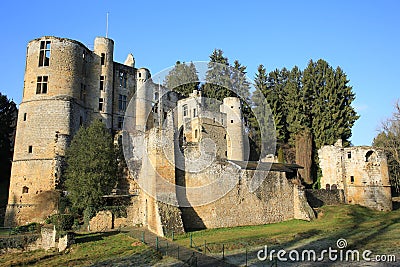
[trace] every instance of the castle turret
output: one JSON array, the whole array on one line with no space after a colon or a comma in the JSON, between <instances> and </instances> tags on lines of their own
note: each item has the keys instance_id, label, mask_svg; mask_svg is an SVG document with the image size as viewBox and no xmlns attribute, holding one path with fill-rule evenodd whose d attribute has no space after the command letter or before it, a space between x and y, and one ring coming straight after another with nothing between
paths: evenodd
<instances>
[{"instance_id":1,"label":"castle turret","mask_svg":"<svg viewBox=\"0 0 400 267\"><path fill-rule=\"evenodd\" d=\"M113 55L114 45L114 41L110 39L102 37L96 37L94 44L94 53L96 57L94 61L93 75L99 77L93 77L92 79L100 84L102 80L102 85L99 91L99 96L97 99L96 97L92 98L93 106L96 106L96 102L98 102L98 111L102 119L106 124L107 128L112 128L113 97L113 93L114 89L113 87L114 73Z\"/></svg>"},{"instance_id":2,"label":"castle turret","mask_svg":"<svg viewBox=\"0 0 400 267\"><path fill-rule=\"evenodd\" d=\"M136 124L136 129L141 130L145 130L148 120L148 116L152 108L153 103L156 101L154 95L153 91L154 87L152 83L145 83L150 77L150 73L148 69L144 68L137 69L137 89L135 103L135 108L134 113Z\"/></svg>"},{"instance_id":3,"label":"castle turret","mask_svg":"<svg viewBox=\"0 0 400 267\"><path fill-rule=\"evenodd\" d=\"M240 99L235 97L228 97L223 99L223 105L221 105L221 112L226 113L226 121L227 143L227 159L243 161L245 157L244 156L243 126L241 106Z\"/></svg>"}]
</instances>

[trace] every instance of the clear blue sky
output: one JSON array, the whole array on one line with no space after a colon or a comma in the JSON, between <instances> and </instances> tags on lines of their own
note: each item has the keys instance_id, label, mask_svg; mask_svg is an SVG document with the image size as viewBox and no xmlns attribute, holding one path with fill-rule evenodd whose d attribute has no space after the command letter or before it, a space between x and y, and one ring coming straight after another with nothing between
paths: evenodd
<instances>
[{"instance_id":1,"label":"clear blue sky","mask_svg":"<svg viewBox=\"0 0 400 267\"><path fill-rule=\"evenodd\" d=\"M285 67L291 69L295 64L303 70L309 60L326 59L333 67L340 66L346 72L356 96L354 105L361 117L354 126L352 141L354 145L369 145L376 134L381 121L390 116L396 99L400 98L399 88L400 80L400 1L350 1L191 1L48 1L2 1L0 21L1 29L0 92L20 103L22 98L26 46L28 41L46 35L51 35L78 40L90 47L96 36L104 36L106 29L106 13L109 12L109 37L115 40L115 61L123 62L128 53L133 53L136 60L136 67L148 67L153 74L173 65L177 61L206 61L214 48L221 48L232 63L236 59L247 66L249 78L253 79L258 65L263 64L269 70Z\"/></svg>"}]
</instances>

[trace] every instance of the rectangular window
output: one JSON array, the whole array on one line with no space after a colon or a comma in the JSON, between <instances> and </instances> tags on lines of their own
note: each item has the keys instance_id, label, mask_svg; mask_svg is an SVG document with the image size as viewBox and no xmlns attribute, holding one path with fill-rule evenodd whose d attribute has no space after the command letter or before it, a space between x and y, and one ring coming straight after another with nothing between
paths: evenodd
<instances>
[{"instance_id":1,"label":"rectangular window","mask_svg":"<svg viewBox=\"0 0 400 267\"><path fill-rule=\"evenodd\" d=\"M27 119L27 113L24 113L23 120L24 121L28 120Z\"/></svg>"},{"instance_id":2,"label":"rectangular window","mask_svg":"<svg viewBox=\"0 0 400 267\"><path fill-rule=\"evenodd\" d=\"M350 182L353 183L354 183L355 179L354 181L354 176L350 176Z\"/></svg>"},{"instance_id":3,"label":"rectangular window","mask_svg":"<svg viewBox=\"0 0 400 267\"><path fill-rule=\"evenodd\" d=\"M44 66L49 66L50 55L50 51L51 41L41 41L40 46L39 63L39 67Z\"/></svg>"},{"instance_id":4,"label":"rectangular window","mask_svg":"<svg viewBox=\"0 0 400 267\"><path fill-rule=\"evenodd\" d=\"M197 117L196 109L193 109L193 117Z\"/></svg>"},{"instance_id":5,"label":"rectangular window","mask_svg":"<svg viewBox=\"0 0 400 267\"><path fill-rule=\"evenodd\" d=\"M37 79L37 83L36 94L45 94L47 93L48 85L48 76L38 76Z\"/></svg>"},{"instance_id":6,"label":"rectangular window","mask_svg":"<svg viewBox=\"0 0 400 267\"><path fill-rule=\"evenodd\" d=\"M185 118L188 114L188 109L187 105L184 105L183 108L183 115Z\"/></svg>"},{"instance_id":7,"label":"rectangular window","mask_svg":"<svg viewBox=\"0 0 400 267\"><path fill-rule=\"evenodd\" d=\"M119 97L118 101L119 109L120 111L124 111L126 110L127 102L127 96L123 95L120 94Z\"/></svg>"},{"instance_id":8,"label":"rectangular window","mask_svg":"<svg viewBox=\"0 0 400 267\"><path fill-rule=\"evenodd\" d=\"M105 65L105 53L101 53L101 65Z\"/></svg>"},{"instance_id":9,"label":"rectangular window","mask_svg":"<svg viewBox=\"0 0 400 267\"><path fill-rule=\"evenodd\" d=\"M352 157L351 152L347 152L347 158L350 159L351 159L351 155Z\"/></svg>"},{"instance_id":10,"label":"rectangular window","mask_svg":"<svg viewBox=\"0 0 400 267\"><path fill-rule=\"evenodd\" d=\"M103 111L103 106L104 102L103 98L99 98L99 111L103 112L101 111Z\"/></svg>"},{"instance_id":11,"label":"rectangular window","mask_svg":"<svg viewBox=\"0 0 400 267\"><path fill-rule=\"evenodd\" d=\"M127 82L127 76L125 72L120 71L119 74L119 86L125 88L126 88Z\"/></svg>"},{"instance_id":12,"label":"rectangular window","mask_svg":"<svg viewBox=\"0 0 400 267\"><path fill-rule=\"evenodd\" d=\"M105 76L100 76L100 90L103 90L104 88Z\"/></svg>"},{"instance_id":13,"label":"rectangular window","mask_svg":"<svg viewBox=\"0 0 400 267\"><path fill-rule=\"evenodd\" d=\"M124 117L120 116L118 118L118 128L121 129L123 128Z\"/></svg>"},{"instance_id":14,"label":"rectangular window","mask_svg":"<svg viewBox=\"0 0 400 267\"><path fill-rule=\"evenodd\" d=\"M34 147L30 146L28 148L28 153L32 153L33 152L33 148Z\"/></svg>"}]
</instances>

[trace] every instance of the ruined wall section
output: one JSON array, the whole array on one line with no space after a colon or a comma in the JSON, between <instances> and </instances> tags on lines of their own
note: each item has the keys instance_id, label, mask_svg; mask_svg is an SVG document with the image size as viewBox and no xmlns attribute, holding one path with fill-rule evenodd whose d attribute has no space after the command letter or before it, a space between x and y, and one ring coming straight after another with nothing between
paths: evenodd
<instances>
[{"instance_id":1,"label":"ruined wall section","mask_svg":"<svg viewBox=\"0 0 400 267\"><path fill-rule=\"evenodd\" d=\"M343 189L346 203L353 204L358 204L378 210L392 210L392 204L387 161L384 152L371 147L365 146L343 148L339 140L335 146L324 146L318 151L321 170L322 168L321 187L328 189Z\"/></svg>"}]
</instances>

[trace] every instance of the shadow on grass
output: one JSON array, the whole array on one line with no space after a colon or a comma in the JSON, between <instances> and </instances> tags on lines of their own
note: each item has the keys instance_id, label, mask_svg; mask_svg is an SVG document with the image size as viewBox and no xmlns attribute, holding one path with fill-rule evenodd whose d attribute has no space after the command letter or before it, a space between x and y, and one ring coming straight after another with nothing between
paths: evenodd
<instances>
[{"instance_id":1,"label":"shadow on grass","mask_svg":"<svg viewBox=\"0 0 400 267\"><path fill-rule=\"evenodd\" d=\"M318 229L312 229L302 233L296 234L292 240L277 244L275 243L263 244L268 246L269 251L276 250L275 255L278 250L282 249L287 250L291 247L295 247L296 251L315 250L317 259L321 255L321 251L330 247L333 249L338 249L337 244L338 239L343 238L349 241L349 245L342 249L347 250L352 250L357 249L361 252L363 248L370 249L366 246L372 241L389 232L394 227L400 226L400 215L381 213L359 206L349 207L345 215L337 221L339 228L330 232L323 231ZM252 250L247 253L242 251L228 256L233 258L227 261L236 264L244 264L244 258L257 266L270 266L272 262L262 262L257 259L257 250ZM326 255L323 262L302 262L302 266L337 266L338 262L330 261ZM299 262L292 262L288 261L277 265L290 266L296 266ZM296 244L302 244L297 247ZM325 232L323 236L321 234Z\"/></svg>"},{"instance_id":2,"label":"shadow on grass","mask_svg":"<svg viewBox=\"0 0 400 267\"><path fill-rule=\"evenodd\" d=\"M75 233L75 243L77 244L103 240L106 237L113 236L118 234L121 232L116 230L116 231L103 232L87 233L83 234L77 233Z\"/></svg>"}]
</instances>

